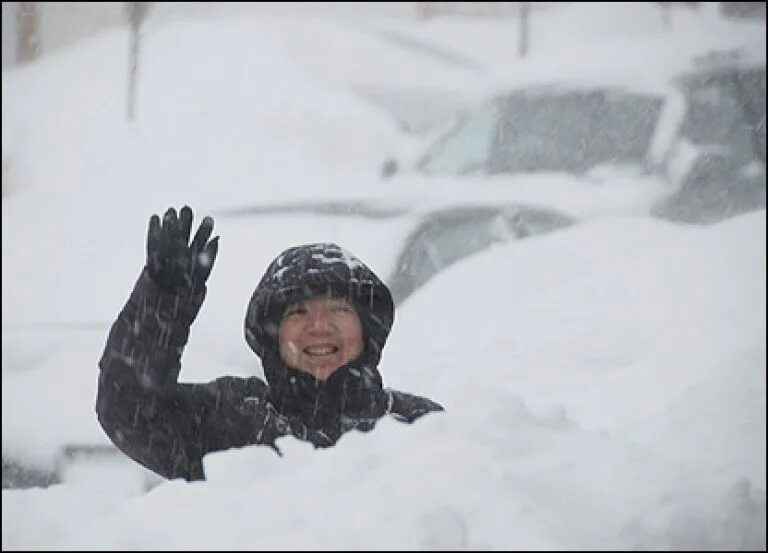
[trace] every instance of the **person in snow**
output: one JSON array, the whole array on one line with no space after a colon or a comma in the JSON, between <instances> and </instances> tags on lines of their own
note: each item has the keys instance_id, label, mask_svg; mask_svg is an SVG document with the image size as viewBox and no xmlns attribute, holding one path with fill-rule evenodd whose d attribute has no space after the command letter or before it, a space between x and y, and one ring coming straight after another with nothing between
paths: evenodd
<instances>
[{"instance_id":1,"label":"person in snow","mask_svg":"<svg viewBox=\"0 0 768 553\"><path fill-rule=\"evenodd\" d=\"M270 264L250 299L245 318L245 337L249 346L261 359L266 379L225 376L205 384L179 383L180 361L191 327L206 296L206 284L218 251L218 236L210 240L214 220L205 216L191 242L192 210L186 206L178 213L170 207L161 221L157 214L150 217L147 241L147 262L128 300L112 326L99 364L100 372L95 410L101 425L113 443L129 457L167 479L204 480L202 459L207 453L255 444L269 445L279 454L276 439L290 435L319 447L333 446L344 433L354 429L369 432L379 419L388 415L407 424L442 407L429 399L383 387L377 365L393 322L394 306L389 289L366 265L336 244L310 244L288 248Z\"/></svg>"}]
</instances>

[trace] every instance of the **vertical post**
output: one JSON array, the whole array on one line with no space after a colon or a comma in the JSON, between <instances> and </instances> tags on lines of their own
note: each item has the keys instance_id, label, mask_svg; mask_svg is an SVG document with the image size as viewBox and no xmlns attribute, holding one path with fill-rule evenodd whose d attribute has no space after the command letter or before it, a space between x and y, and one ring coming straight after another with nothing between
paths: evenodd
<instances>
[{"instance_id":1,"label":"vertical post","mask_svg":"<svg viewBox=\"0 0 768 553\"><path fill-rule=\"evenodd\" d=\"M670 31L672 27L672 23L671 2L658 2L662 13L662 19L665 31Z\"/></svg>"},{"instance_id":2,"label":"vertical post","mask_svg":"<svg viewBox=\"0 0 768 553\"><path fill-rule=\"evenodd\" d=\"M148 7L148 2L127 2L126 5L130 26L129 70L128 90L127 99L127 116L129 121L133 121L135 117L135 95L138 67L141 25L145 18Z\"/></svg>"},{"instance_id":3,"label":"vertical post","mask_svg":"<svg viewBox=\"0 0 768 553\"><path fill-rule=\"evenodd\" d=\"M18 27L18 39L17 58L19 62L28 62L33 60L38 56L40 47L39 32L39 23L38 2L19 2L17 15Z\"/></svg>"},{"instance_id":4,"label":"vertical post","mask_svg":"<svg viewBox=\"0 0 768 553\"><path fill-rule=\"evenodd\" d=\"M433 14L433 9L432 2L416 2L416 16L418 20L425 20L430 18Z\"/></svg>"},{"instance_id":5,"label":"vertical post","mask_svg":"<svg viewBox=\"0 0 768 553\"><path fill-rule=\"evenodd\" d=\"M519 32L518 53L520 57L524 57L528 52L529 47L530 15L530 2L519 2L519 21L520 27Z\"/></svg>"}]
</instances>

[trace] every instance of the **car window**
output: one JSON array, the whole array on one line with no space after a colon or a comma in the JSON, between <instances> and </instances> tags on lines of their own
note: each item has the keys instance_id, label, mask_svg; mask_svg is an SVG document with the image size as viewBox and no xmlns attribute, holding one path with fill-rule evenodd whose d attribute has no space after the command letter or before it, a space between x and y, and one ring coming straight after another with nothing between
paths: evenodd
<instances>
[{"instance_id":1,"label":"car window","mask_svg":"<svg viewBox=\"0 0 768 553\"><path fill-rule=\"evenodd\" d=\"M679 82L686 98L686 112L680 130L681 137L693 146L695 156L687 169L681 176L678 190L654 207L654 214L667 219L692 223L713 223L738 214L766 207L765 162L765 70L731 67L726 69L690 74Z\"/></svg>"},{"instance_id":2,"label":"car window","mask_svg":"<svg viewBox=\"0 0 768 553\"><path fill-rule=\"evenodd\" d=\"M644 164L647 158L651 142L662 111L663 97L607 89L601 90L537 93L521 92L510 95L505 100L499 127L499 138L492 162L491 172L563 171L573 173L582 173L600 164Z\"/></svg>"},{"instance_id":3,"label":"car window","mask_svg":"<svg viewBox=\"0 0 768 553\"><path fill-rule=\"evenodd\" d=\"M504 215L496 210L486 210L448 215L443 214L438 218L430 219L419 227L411 236L400 255L395 273L389 282L397 303L439 272L459 260L487 248L493 244L515 239L516 235L511 225Z\"/></svg>"},{"instance_id":4,"label":"car window","mask_svg":"<svg viewBox=\"0 0 768 553\"><path fill-rule=\"evenodd\" d=\"M2 460L2 489L11 489L30 488L35 487L42 488L61 483L61 478L55 471L47 470L37 467L28 466L22 461L4 457Z\"/></svg>"},{"instance_id":5,"label":"car window","mask_svg":"<svg viewBox=\"0 0 768 553\"><path fill-rule=\"evenodd\" d=\"M761 71L749 72L735 82L738 97L744 107L744 111L753 134L757 156L765 163L766 159L766 72L764 67Z\"/></svg>"},{"instance_id":6,"label":"car window","mask_svg":"<svg viewBox=\"0 0 768 553\"><path fill-rule=\"evenodd\" d=\"M485 169L489 160L498 118L498 103L494 101L483 105L479 108L466 114L440 139L436 143L418 163L418 168L426 173L458 174L465 174Z\"/></svg>"},{"instance_id":7,"label":"car window","mask_svg":"<svg viewBox=\"0 0 768 553\"><path fill-rule=\"evenodd\" d=\"M680 133L694 144L706 147L722 155L732 156L742 162L747 163L756 157L765 160L765 71L748 71L740 72L735 70L719 74L703 75L688 78L684 85L688 107Z\"/></svg>"},{"instance_id":8,"label":"car window","mask_svg":"<svg viewBox=\"0 0 768 553\"><path fill-rule=\"evenodd\" d=\"M526 208L524 209L516 210L512 217L512 223L516 233L519 238L524 238L547 233L562 228L566 227L574 223L574 219L565 215L556 212L539 209Z\"/></svg>"}]
</instances>

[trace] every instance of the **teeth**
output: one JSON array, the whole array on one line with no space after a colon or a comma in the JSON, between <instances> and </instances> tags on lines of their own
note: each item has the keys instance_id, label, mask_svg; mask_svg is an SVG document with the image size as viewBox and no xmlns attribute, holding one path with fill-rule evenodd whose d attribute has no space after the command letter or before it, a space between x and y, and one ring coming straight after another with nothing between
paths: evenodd
<instances>
[{"instance_id":1,"label":"teeth","mask_svg":"<svg viewBox=\"0 0 768 553\"><path fill-rule=\"evenodd\" d=\"M303 349L305 354L314 355L325 355L335 353L339 349L334 346L311 346Z\"/></svg>"}]
</instances>

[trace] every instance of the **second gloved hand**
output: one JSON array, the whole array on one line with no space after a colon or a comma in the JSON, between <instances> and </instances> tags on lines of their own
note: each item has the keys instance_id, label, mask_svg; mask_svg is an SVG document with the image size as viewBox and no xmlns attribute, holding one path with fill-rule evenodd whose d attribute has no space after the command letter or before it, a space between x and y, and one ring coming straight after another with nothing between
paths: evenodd
<instances>
[{"instance_id":1,"label":"second gloved hand","mask_svg":"<svg viewBox=\"0 0 768 553\"><path fill-rule=\"evenodd\" d=\"M203 290L212 269L218 250L218 236L209 241L213 228L213 218L206 216L202 221L191 243L189 241L193 217L192 210L185 205L178 214L174 208L169 208L163 216L162 223L158 215L153 215L150 219L147 240L147 269L152 280L166 291L181 295L197 294Z\"/></svg>"}]
</instances>

